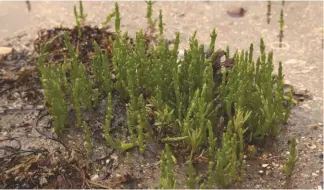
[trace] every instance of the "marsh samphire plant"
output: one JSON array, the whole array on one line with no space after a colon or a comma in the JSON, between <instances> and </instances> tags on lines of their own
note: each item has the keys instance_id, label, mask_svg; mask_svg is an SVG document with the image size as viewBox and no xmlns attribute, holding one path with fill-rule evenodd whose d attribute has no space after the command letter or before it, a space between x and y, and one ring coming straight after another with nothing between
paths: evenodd
<instances>
[{"instance_id":1,"label":"marsh samphire plant","mask_svg":"<svg viewBox=\"0 0 324 190\"><path fill-rule=\"evenodd\" d=\"M49 106L48 108L54 120L55 132L60 133L68 123L67 116L72 109L76 116L76 127L82 127L86 137L88 150L97 148L91 146L90 127L81 114L85 111L95 114L94 110L101 98L107 99L106 115L103 130L104 136L109 146L123 151L137 147L140 153L145 153L147 141L154 140L166 146L161 158L161 188L175 188L176 177L172 168L173 160L171 144L175 147L180 147L188 160L189 176L186 184L190 187L204 187L208 188L225 187L235 181L243 178L245 171L245 161L244 156L247 142L261 141L268 136L276 136L281 132L284 122L288 119L291 107L292 94L284 94L282 63L279 64L278 74L274 76L273 53L265 51L264 40L260 40L260 55L255 61L253 57L254 47L252 43L248 51L237 51L231 56L229 50L215 50L217 34L215 29L210 33L211 40L207 49L196 38L196 32L189 38L189 48L185 50L183 58L179 59L180 32L175 33L174 45L170 45L163 35L163 15L161 11L155 23L152 18L152 2L147 2L148 8L147 18L150 25L154 25L158 21L159 33L155 37L156 43L147 43L149 35L141 30L137 32L135 37L131 42L127 33L123 33L120 28L120 16L119 7L116 2L114 12L109 16L108 20L115 18L115 32L113 38L108 39L112 47L112 55L106 50L100 49L98 42L93 41L94 56L91 57L91 68L87 69L75 49L70 42L69 36L65 35L64 41L68 50L62 63L50 64L46 63L46 47L51 45L51 41L44 46L38 61L38 65L44 90L45 99ZM112 94L116 94L125 102L126 112L125 126L122 130L126 132L128 138L115 137L111 133L112 116L113 112ZM200 152L205 152L208 160L208 178L202 185L197 184L200 178L196 177L193 163ZM221 62L222 56L226 56L226 62Z\"/></svg>"}]
</instances>

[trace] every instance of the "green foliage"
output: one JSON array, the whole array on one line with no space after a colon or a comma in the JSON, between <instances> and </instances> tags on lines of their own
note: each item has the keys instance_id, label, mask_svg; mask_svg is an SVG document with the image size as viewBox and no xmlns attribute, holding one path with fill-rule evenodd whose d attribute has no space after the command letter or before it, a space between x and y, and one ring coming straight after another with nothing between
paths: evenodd
<instances>
[{"instance_id":1,"label":"green foliage","mask_svg":"<svg viewBox=\"0 0 324 190\"><path fill-rule=\"evenodd\" d=\"M113 12L108 15L107 16L105 21L101 23L104 25L107 25L115 15L115 12Z\"/></svg>"},{"instance_id":2,"label":"green foliage","mask_svg":"<svg viewBox=\"0 0 324 190\"><path fill-rule=\"evenodd\" d=\"M188 188L191 189L197 189L198 187L198 183L201 179L201 176L196 176L195 168L193 167L192 162L190 159L188 162L188 178L185 182Z\"/></svg>"},{"instance_id":3,"label":"green foliage","mask_svg":"<svg viewBox=\"0 0 324 190\"><path fill-rule=\"evenodd\" d=\"M238 109L236 114L228 124L227 131L223 133L222 140L222 147L217 150L217 156L215 161L216 165L215 172L216 184L220 186L225 187L231 182L238 180L245 168L244 154L243 145L243 135L245 131L243 128L244 123L246 122L250 116L251 112L247 113L240 112L242 111Z\"/></svg>"},{"instance_id":4,"label":"green foliage","mask_svg":"<svg viewBox=\"0 0 324 190\"><path fill-rule=\"evenodd\" d=\"M159 15L159 31L161 37L163 34L163 21L162 10L160 10Z\"/></svg>"},{"instance_id":5,"label":"green foliage","mask_svg":"<svg viewBox=\"0 0 324 190\"><path fill-rule=\"evenodd\" d=\"M155 2L154 2L150 0L151 1L145 1L147 5L147 15L146 17L148 21L148 25L150 26L154 26L156 22L156 21L157 20L153 21L152 16L152 7Z\"/></svg>"},{"instance_id":6,"label":"green foliage","mask_svg":"<svg viewBox=\"0 0 324 190\"><path fill-rule=\"evenodd\" d=\"M76 24L78 29L78 34L80 38L82 34L82 27L84 24L85 20L87 16L88 15L84 14L83 6L82 1L79 1L79 13L77 10L76 6L74 6L74 15L76 20Z\"/></svg>"},{"instance_id":7,"label":"green foliage","mask_svg":"<svg viewBox=\"0 0 324 190\"><path fill-rule=\"evenodd\" d=\"M120 19L121 21L120 17L119 8L117 1L115 4L115 9L114 13L116 14L114 14L115 18L115 30L118 35L120 32Z\"/></svg>"},{"instance_id":8,"label":"green foliage","mask_svg":"<svg viewBox=\"0 0 324 190\"><path fill-rule=\"evenodd\" d=\"M54 38L43 45L37 64L37 68L39 71L41 76L40 79L43 85L44 89L44 95L48 108L49 112L52 116L54 120L54 129L57 134L61 134L64 128L68 121L68 110L67 103L63 89L67 87L67 83L66 79L64 75L65 68L62 66L54 67L50 65L45 65L45 60L47 53L46 51L52 46L53 42L56 38L55 36Z\"/></svg>"},{"instance_id":9,"label":"green foliage","mask_svg":"<svg viewBox=\"0 0 324 190\"><path fill-rule=\"evenodd\" d=\"M82 126L84 131L86 142L85 140L85 145L86 149L88 152L92 152L92 149L91 136L87 122L83 121L83 126Z\"/></svg>"},{"instance_id":10,"label":"green foliage","mask_svg":"<svg viewBox=\"0 0 324 190\"><path fill-rule=\"evenodd\" d=\"M173 165L172 153L170 149L168 144L165 144L165 149L162 153L161 158L160 169L161 173L160 180L160 187L158 188L165 189L175 189L176 185L176 181L174 172Z\"/></svg>"},{"instance_id":11,"label":"green foliage","mask_svg":"<svg viewBox=\"0 0 324 190\"><path fill-rule=\"evenodd\" d=\"M246 127L248 131L247 135L250 141L255 140L262 140L266 135L277 136L280 132L282 123L286 120L289 113L290 107L287 108L283 107L284 101L284 94L282 68L281 63L278 71L279 75L276 81L274 80L273 69L273 56L272 52L265 54L265 46L262 38L260 41L260 46L261 56L258 58L256 63L252 60L253 54L253 45L250 46L250 51L246 52L242 51L241 53L236 52L234 56L234 66L231 70L224 73L222 83L220 90L221 99L224 105L223 112L231 116L231 112L230 108L234 105L235 110L240 109L245 112L251 111L251 115L248 120ZM290 105L291 100L291 96L288 101Z\"/></svg>"},{"instance_id":12,"label":"green foliage","mask_svg":"<svg viewBox=\"0 0 324 190\"><path fill-rule=\"evenodd\" d=\"M289 148L289 152L286 163L284 165L283 170L285 174L289 177L292 175L292 172L294 168L295 164L297 160L296 142L296 139L295 137L291 139L290 142Z\"/></svg>"},{"instance_id":13,"label":"green foliage","mask_svg":"<svg viewBox=\"0 0 324 190\"><path fill-rule=\"evenodd\" d=\"M283 9L281 9L280 16L279 25L280 23L280 30L283 31L284 23L284 18Z\"/></svg>"},{"instance_id":14,"label":"green foliage","mask_svg":"<svg viewBox=\"0 0 324 190\"><path fill-rule=\"evenodd\" d=\"M44 89L44 95L54 122L54 128L56 132L60 133L68 122L67 118L70 109L74 109L76 116L76 125L83 128L87 144L87 149L91 151L91 129L83 119L84 110L93 113L93 109L102 97L107 98L107 108L103 131L107 142L113 149L127 150L136 146L142 154L145 150L147 141L153 139L165 144L165 150L162 154L161 161L161 188L175 188L175 178L173 170L174 159L167 142L184 147L184 153L189 153L187 187L194 188L212 188L216 186L226 187L231 183L242 178L245 172L244 148L246 141L262 140L267 136L275 136L280 133L282 124L288 119L292 105L292 90L288 95L284 93L283 74L281 61L279 64L278 75L274 77L273 54L265 51L264 39L260 40L260 55L255 62L253 54L254 48L252 43L248 51L237 51L231 57L229 46L226 47L226 60L234 60L234 66L230 68L222 68L216 71L212 67L216 55L215 46L217 35L215 28L210 35L211 40L207 50L213 54L206 58L204 45L198 43L195 32L189 40L189 49L185 50L183 59L178 60L178 52L180 41L180 33L175 33L175 43L171 47L163 36L163 16L161 10L159 16L159 37L156 45L148 44L146 36L142 30L138 31L135 38L131 44L126 31L123 35L120 28L120 15L118 3L116 3L114 12L107 17L106 24L115 16L115 28L116 32L111 41L113 52L112 58L106 50L101 50L97 42L93 42L95 54L91 60L91 69L86 68L79 58L67 35L63 38L68 51L63 63L53 65L45 63L45 59L50 42L43 47L37 66L41 74L41 79ZM126 103L126 118L124 130L126 138L112 134L111 127L113 108L113 90ZM198 182L201 178L196 176L193 164L198 152L207 151L208 159L208 172L207 180L199 187ZM154 25L158 20L152 21L152 8L153 2L149 1L147 17L149 25ZM81 18L85 18L80 1L80 13L75 12L78 22ZM215 81L214 72L222 75L221 81Z\"/></svg>"},{"instance_id":15,"label":"green foliage","mask_svg":"<svg viewBox=\"0 0 324 190\"><path fill-rule=\"evenodd\" d=\"M41 79L44 89L44 96L48 105L49 105L49 112L52 116L54 120L54 129L56 133L60 134L64 128L64 127L67 123L68 115L68 111L67 104L65 99L65 95L62 89L62 83L64 83L65 82L62 76L62 67L54 68L49 68L49 66L44 66L42 69ZM57 80L53 80L54 77Z\"/></svg>"}]
</instances>

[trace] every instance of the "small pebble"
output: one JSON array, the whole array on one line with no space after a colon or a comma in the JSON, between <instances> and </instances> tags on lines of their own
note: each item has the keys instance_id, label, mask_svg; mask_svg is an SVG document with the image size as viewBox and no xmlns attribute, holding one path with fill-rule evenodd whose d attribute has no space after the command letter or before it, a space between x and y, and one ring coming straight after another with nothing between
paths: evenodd
<instances>
[{"instance_id":1,"label":"small pebble","mask_svg":"<svg viewBox=\"0 0 324 190\"><path fill-rule=\"evenodd\" d=\"M48 183L47 179L43 176L41 176L39 180L39 183L41 186L47 184Z\"/></svg>"},{"instance_id":2,"label":"small pebble","mask_svg":"<svg viewBox=\"0 0 324 190\"><path fill-rule=\"evenodd\" d=\"M315 173L312 173L312 176L316 176L315 177L319 175Z\"/></svg>"},{"instance_id":3,"label":"small pebble","mask_svg":"<svg viewBox=\"0 0 324 190\"><path fill-rule=\"evenodd\" d=\"M2 136L4 136L4 137L8 135L8 132L4 131L5 132L1 132Z\"/></svg>"},{"instance_id":4,"label":"small pebble","mask_svg":"<svg viewBox=\"0 0 324 190\"><path fill-rule=\"evenodd\" d=\"M98 179L100 177L98 176L100 175L96 174L91 177L91 181L94 181Z\"/></svg>"},{"instance_id":5,"label":"small pebble","mask_svg":"<svg viewBox=\"0 0 324 190\"><path fill-rule=\"evenodd\" d=\"M13 97L18 98L21 96L18 92L14 92Z\"/></svg>"},{"instance_id":6,"label":"small pebble","mask_svg":"<svg viewBox=\"0 0 324 190\"><path fill-rule=\"evenodd\" d=\"M270 165L268 164L262 164L261 166L264 168L268 167Z\"/></svg>"},{"instance_id":7,"label":"small pebble","mask_svg":"<svg viewBox=\"0 0 324 190\"><path fill-rule=\"evenodd\" d=\"M274 167L278 167L280 165L274 162L272 162L272 164Z\"/></svg>"},{"instance_id":8,"label":"small pebble","mask_svg":"<svg viewBox=\"0 0 324 190\"><path fill-rule=\"evenodd\" d=\"M246 11L244 8L240 7L234 7L229 9L228 9L227 13L232 17L243 17L245 15Z\"/></svg>"},{"instance_id":9,"label":"small pebble","mask_svg":"<svg viewBox=\"0 0 324 190\"><path fill-rule=\"evenodd\" d=\"M289 80L285 79L284 80L284 85L291 86L292 84Z\"/></svg>"},{"instance_id":10,"label":"small pebble","mask_svg":"<svg viewBox=\"0 0 324 190\"><path fill-rule=\"evenodd\" d=\"M10 54L13 50L13 48L9 47L0 47L0 55L4 55L3 56Z\"/></svg>"},{"instance_id":11,"label":"small pebble","mask_svg":"<svg viewBox=\"0 0 324 190\"><path fill-rule=\"evenodd\" d=\"M116 161L117 159L118 161L118 156L116 155L112 155L111 158Z\"/></svg>"},{"instance_id":12,"label":"small pebble","mask_svg":"<svg viewBox=\"0 0 324 190\"><path fill-rule=\"evenodd\" d=\"M0 109L0 114L2 113L6 113L4 112L8 109L6 108L1 106Z\"/></svg>"},{"instance_id":13,"label":"small pebble","mask_svg":"<svg viewBox=\"0 0 324 190\"><path fill-rule=\"evenodd\" d=\"M313 149L317 148L316 147L316 145L312 144L307 144L308 148Z\"/></svg>"},{"instance_id":14,"label":"small pebble","mask_svg":"<svg viewBox=\"0 0 324 190\"><path fill-rule=\"evenodd\" d=\"M263 170L258 170L260 171L257 173L262 174L265 172Z\"/></svg>"}]
</instances>

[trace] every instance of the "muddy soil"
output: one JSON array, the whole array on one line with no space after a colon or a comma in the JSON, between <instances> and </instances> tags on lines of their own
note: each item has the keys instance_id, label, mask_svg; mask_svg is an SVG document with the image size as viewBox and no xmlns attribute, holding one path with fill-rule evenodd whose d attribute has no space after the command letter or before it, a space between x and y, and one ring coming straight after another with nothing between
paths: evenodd
<instances>
[{"instance_id":1,"label":"muddy soil","mask_svg":"<svg viewBox=\"0 0 324 190\"><path fill-rule=\"evenodd\" d=\"M230 48L241 47L248 47L249 43L258 41L259 37L263 36L277 59L283 60L286 77L298 90L301 102L293 109L285 131L276 139L262 145L257 145L258 150L255 158L248 160L246 176L241 182L234 184L231 188L320 188L323 183L323 130L322 93L323 89L322 76L322 48L323 18L319 19L317 15L321 15L323 3L286 2L284 6L286 21L285 33L281 50L276 34L280 31L276 23L282 5L280 1L272 4L272 18L270 24L266 24L266 3L221 3L215 2L183 3L163 3L157 2L154 7L164 9L167 34L172 39L174 31L179 31L178 22L183 23L179 26L185 37L191 35L193 30L197 28L202 41L208 43L210 29L214 27L219 28L219 46L230 44ZM70 129L64 138L59 138L52 132L51 119L46 112L42 91L35 65L35 51L33 45L38 29L24 25L28 33L10 36L2 30L1 34L9 38L0 40L0 46L13 47L13 51L5 56L0 56L0 135L1 173L1 188L153 188L158 184L159 174L159 153L161 149L160 145L154 142L150 143L146 152L143 156L135 149L130 152L130 159L125 152L120 152L109 149L102 139L101 125L93 128L94 155L89 156L83 148L84 137L81 130ZM60 21L67 25L73 22L71 3L48 2L44 3L32 2L32 10L61 5L60 11L65 15L70 15L71 19L61 20L61 16L54 20L51 11L44 11L31 16L26 13L19 13L16 17L26 16L29 25L42 16L46 15L48 19L46 27L57 26ZM145 10L145 3L130 3L120 3L124 27L131 26L130 33L139 26L144 27L145 17L135 10ZM288 138L296 136L298 143L298 161L291 178L287 179L281 170L288 150ZM107 14L111 11L104 7L111 4L85 2L85 6L90 15L87 19L97 24L105 19L98 20L105 15L97 17L92 8L103 11ZM115 127L122 125L125 110L116 96L114 100ZM180 161L175 167L178 179L179 187L183 187L183 182L186 177L186 168ZM234 18L227 14L228 9L235 6L243 7L248 10L243 17ZM6 23L8 29L19 33L14 24L8 25L12 18L9 12L5 16L1 16L0 23ZM21 4L5 2L0 2L1 6L15 11L25 9ZM196 14L202 15L203 25L208 26L208 31L193 21ZM91 118L96 126L95 120L102 120L104 113L98 114L96 118ZM297 18L308 27L293 24ZM244 36L244 40L239 43L234 39ZM219 14L210 14L214 10L218 10ZM105 107L104 98L99 105ZM184 13L179 13L180 8L184 8ZM132 10L132 14L125 14L128 10ZM142 20L140 25L135 24L138 20ZM134 16L135 20L131 21L130 16ZM204 167L207 163L199 163ZM56 10L47 8L41 10ZM260 8L264 10L261 14Z\"/></svg>"}]
</instances>

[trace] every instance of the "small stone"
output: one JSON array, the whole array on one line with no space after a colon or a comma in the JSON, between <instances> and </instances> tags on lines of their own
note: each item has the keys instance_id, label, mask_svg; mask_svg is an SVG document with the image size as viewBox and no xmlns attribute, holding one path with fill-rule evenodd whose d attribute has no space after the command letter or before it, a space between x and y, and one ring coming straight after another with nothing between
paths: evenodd
<instances>
[{"instance_id":1,"label":"small stone","mask_svg":"<svg viewBox=\"0 0 324 190\"><path fill-rule=\"evenodd\" d=\"M316 147L316 145L312 144L307 144L308 148L313 149L317 148Z\"/></svg>"},{"instance_id":2,"label":"small stone","mask_svg":"<svg viewBox=\"0 0 324 190\"><path fill-rule=\"evenodd\" d=\"M118 160L118 156L116 155L112 155L111 158L116 161Z\"/></svg>"},{"instance_id":3,"label":"small stone","mask_svg":"<svg viewBox=\"0 0 324 190\"><path fill-rule=\"evenodd\" d=\"M262 164L261 166L264 168L268 167L270 165L268 164Z\"/></svg>"},{"instance_id":4,"label":"small stone","mask_svg":"<svg viewBox=\"0 0 324 190\"><path fill-rule=\"evenodd\" d=\"M272 164L274 167L278 167L280 165L274 162L272 162Z\"/></svg>"},{"instance_id":5,"label":"small stone","mask_svg":"<svg viewBox=\"0 0 324 190\"><path fill-rule=\"evenodd\" d=\"M320 171L318 170L316 170L317 175Z\"/></svg>"},{"instance_id":6,"label":"small stone","mask_svg":"<svg viewBox=\"0 0 324 190\"><path fill-rule=\"evenodd\" d=\"M232 17L243 17L245 15L246 11L244 8L240 7L234 7L229 9L228 9L227 13Z\"/></svg>"},{"instance_id":7,"label":"small stone","mask_svg":"<svg viewBox=\"0 0 324 190\"><path fill-rule=\"evenodd\" d=\"M100 177L98 176L100 175L96 174L91 177L91 181L94 181L98 179Z\"/></svg>"},{"instance_id":8,"label":"small stone","mask_svg":"<svg viewBox=\"0 0 324 190\"><path fill-rule=\"evenodd\" d=\"M43 176L41 176L39 180L39 182L40 186L44 185L48 183L47 179Z\"/></svg>"},{"instance_id":9,"label":"small stone","mask_svg":"<svg viewBox=\"0 0 324 190\"><path fill-rule=\"evenodd\" d=\"M46 107L43 105L38 105L37 104L36 109L44 109Z\"/></svg>"},{"instance_id":10,"label":"small stone","mask_svg":"<svg viewBox=\"0 0 324 190\"><path fill-rule=\"evenodd\" d=\"M5 56L9 54L13 51L13 48L9 47L0 47L0 56Z\"/></svg>"},{"instance_id":11,"label":"small stone","mask_svg":"<svg viewBox=\"0 0 324 190\"><path fill-rule=\"evenodd\" d=\"M310 92L305 88L299 88L301 89L296 89L294 92L295 95L300 95L303 96L308 94L306 93Z\"/></svg>"},{"instance_id":12,"label":"small stone","mask_svg":"<svg viewBox=\"0 0 324 190\"><path fill-rule=\"evenodd\" d=\"M319 175L313 172L312 175L312 176L317 177Z\"/></svg>"},{"instance_id":13,"label":"small stone","mask_svg":"<svg viewBox=\"0 0 324 190\"><path fill-rule=\"evenodd\" d=\"M14 92L13 97L15 98L19 98L20 96L21 95L17 92Z\"/></svg>"},{"instance_id":14,"label":"small stone","mask_svg":"<svg viewBox=\"0 0 324 190\"><path fill-rule=\"evenodd\" d=\"M260 171L257 173L262 174L265 172L263 170L258 170Z\"/></svg>"},{"instance_id":15,"label":"small stone","mask_svg":"<svg viewBox=\"0 0 324 190\"><path fill-rule=\"evenodd\" d=\"M285 79L284 80L284 85L286 86L290 86L288 87L292 86L292 84L289 80Z\"/></svg>"},{"instance_id":16,"label":"small stone","mask_svg":"<svg viewBox=\"0 0 324 190\"><path fill-rule=\"evenodd\" d=\"M0 114L2 113L6 113L4 112L8 109L6 107L2 107L1 105L0 110Z\"/></svg>"}]
</instances>

